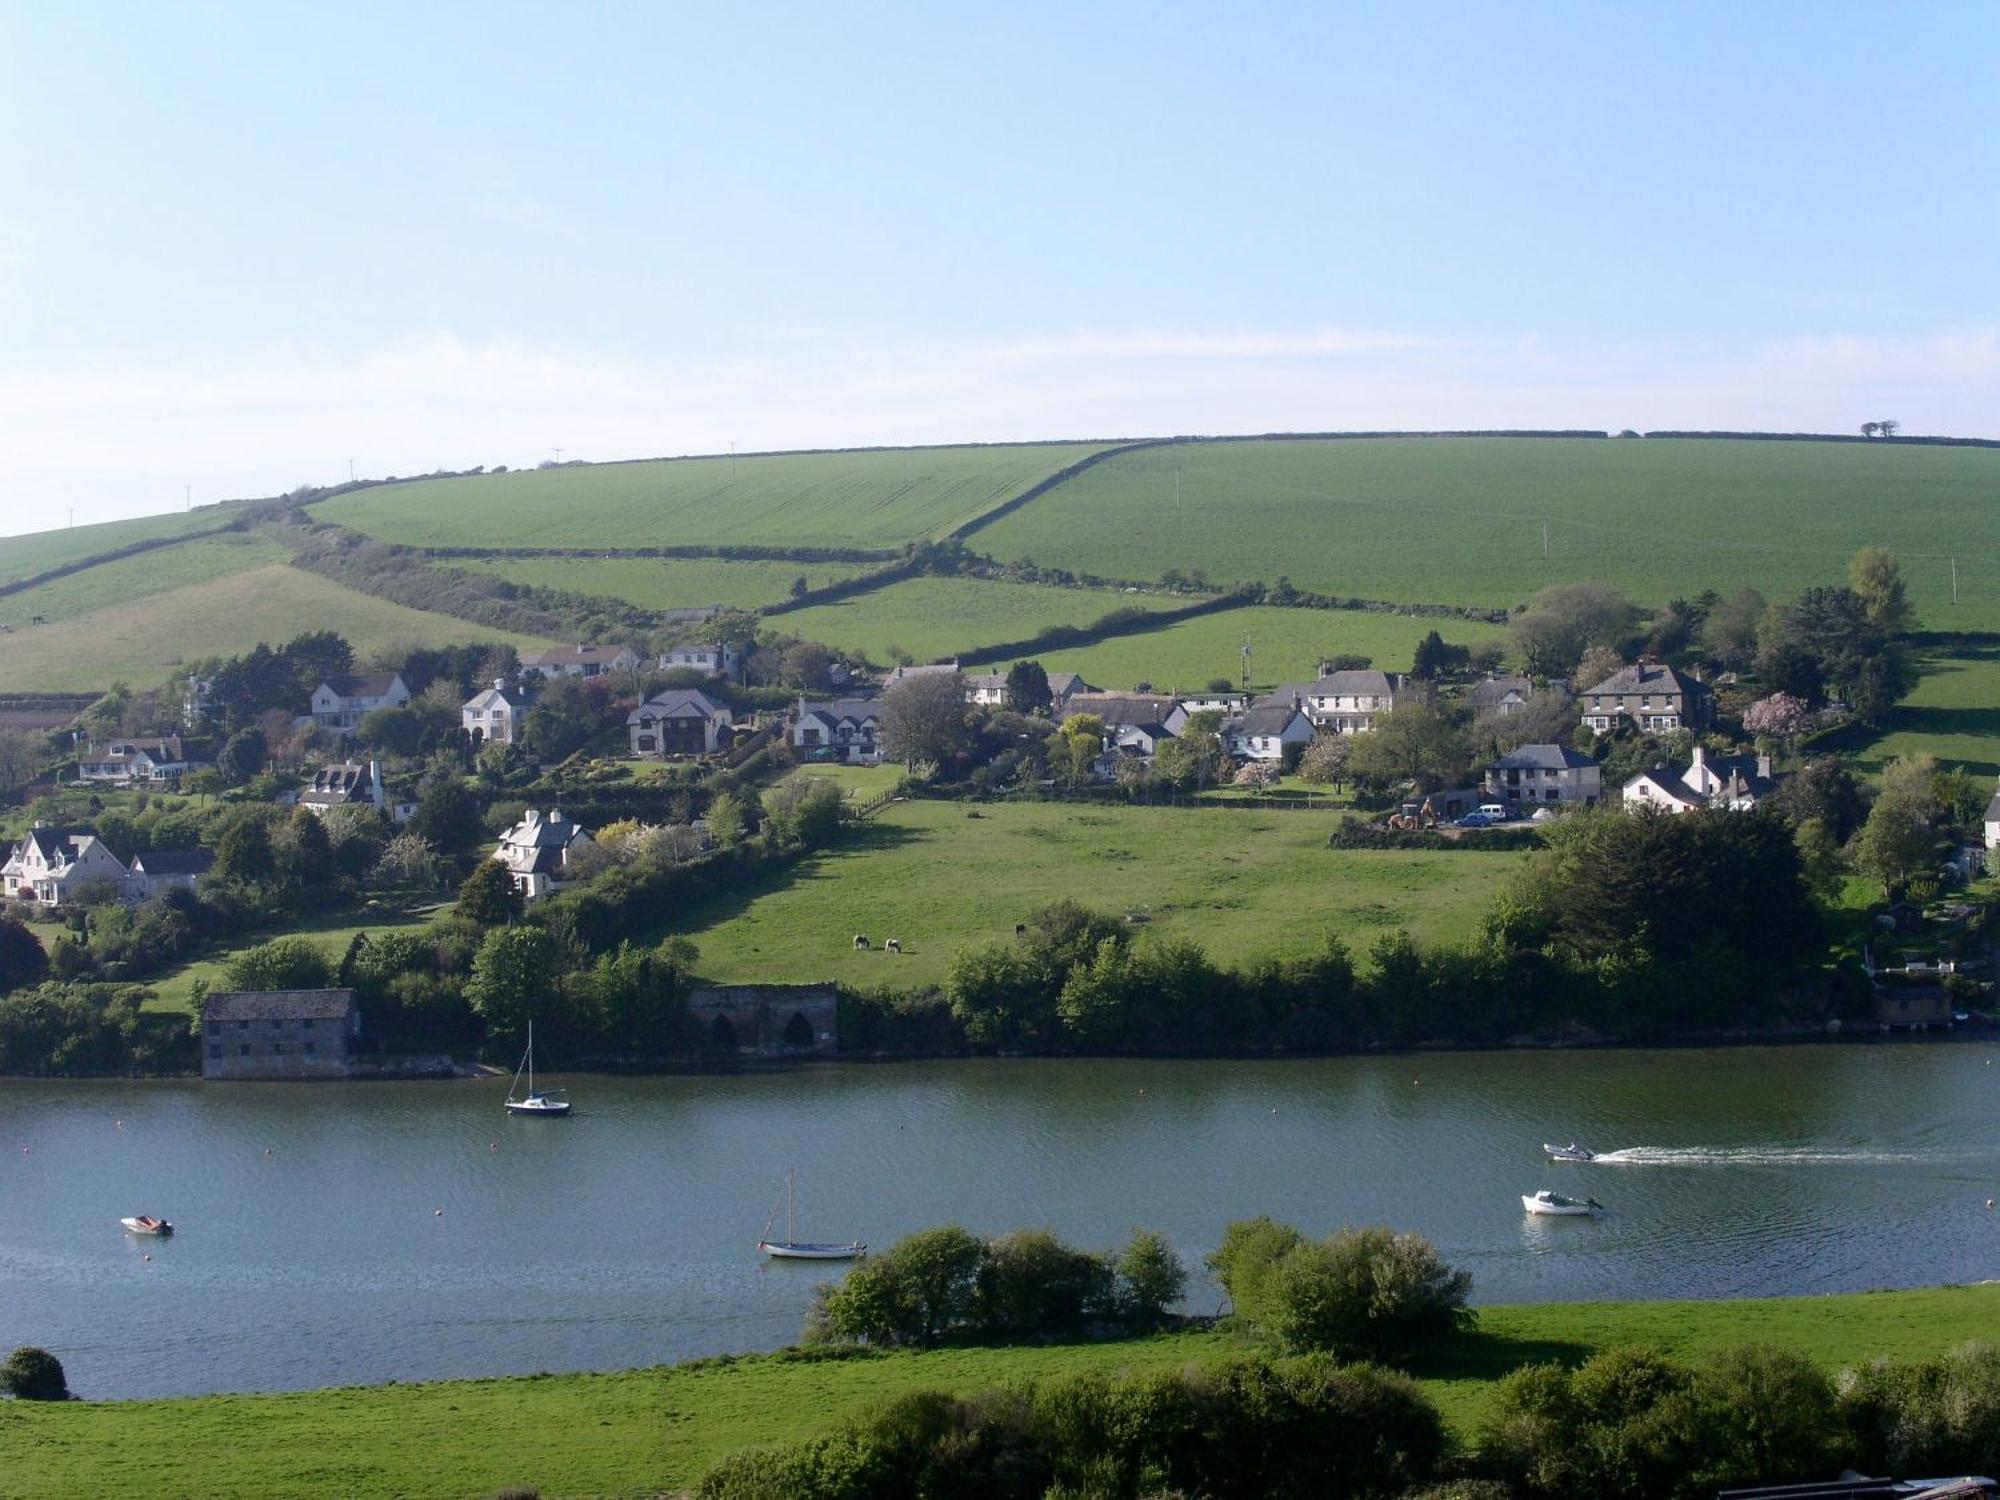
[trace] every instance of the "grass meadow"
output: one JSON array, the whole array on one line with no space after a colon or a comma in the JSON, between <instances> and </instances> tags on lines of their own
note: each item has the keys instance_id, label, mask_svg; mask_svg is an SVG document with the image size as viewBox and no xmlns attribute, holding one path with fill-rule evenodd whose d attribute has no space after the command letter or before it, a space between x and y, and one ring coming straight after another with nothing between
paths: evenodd
<instances>
[{"instance_id":1,"label":"grass meadow","mask_svg":"<svg viewBox=\"0 0 2000 1500\"><path fill-rule=\"evenodd\" d=\"M256 568L286 562L291 554L278 543L251 533L235 532L194 540L93 567L0 599L0 624L21 630L37 615L52 624L175 589L194 586ZM0 656L4 656L8 643L0 640Z\"/></svg>"},{"instance_id":2,"label":"grass meadow","mask_svg":"<svg viewBox=\"0 0 2000 1500\"><path fill-rule=\"evenodd\" d=\"M420 545L633 547L654 545L897 546L911 540L936 536L1006 500L1102 444L1046 444L1017 446L917 448L862 452L690 458L561 468L409 483L354 492L313 507L316 516L392 542Z\"/></svg>"},{"instance_id":3,"label":"grass meadow","mask_svg":"<svg viewBox=\"0 0 2000 1500\"><path fill-rule=\"evenodd\" d=\"M141 541L164 537L176 537L226 524L235 513L211 506L203 509L85 525L0 538L0 583L10 582Z\"/></svg>"},{"instance_id":4,"label":"grass meadow","mask_svg":"<svg viewBox=\"0 0 2000 1500\"><path fill-rule=\"evenodd\" d=\"M2000 451L1743 440L1407 439L1189 444L1143 450L1106 461L975 535L975 546L1002 558L1027 558L1114 577L1155 578L1168 568L1201 566L1216 581L1289 578L1298 586L1338 595L1403 602L1512 606L1551 582L1601 579L1650 604L1710 587L1726 593L1749 583L1775 599L1813 583L1844 582L1846 562L1862 544L1884 544L1899 553L1917 610L1931 629L2000 629ZM1950 605L1949 558L1956 556L1962 603ZM1549 521L1549 557L1542 557L1543 520Z\"/></svg>"},{"instance_id":5,"label":"grass meadow","mask_svg":"<svg viewBox=\"0 0 2000 1500\"><path fill-rule=\"evenodd\" d=\"M1876 776L1893 757L1928 754L1936 757L1941 764L1984 776L2000 777L2000 647L1963 647L1921 658L1922 676L1909 697L1896 707L1883 731L1870 736L1850 731L1840 735L1828 746L1851 756L1856 770Z\"/></svg>"},{"instance_id":6,"label":"grass meadow","mask_svg":"<svg viewBox=\"0 0 2000 1500\"><path fill-rule=\"evenodd\" d=\"M1121 806L1048 802L971 805L919 800L893 804L853 831L841 845L761 884L686 912L673 926L696 943L704 976L724 982L837 981L859 987L912 987L942 981L958 951L1012 937L1014 925L1048 902L1065 896L1101 910L1145 913L1145 937L1196 940L1223 964L1310 952L1329 931L1349 942L1361 960L1380 935L1402 927L1424 942L1458 941L1473 931L1524 854L1498 851L1336 851L1325 846L1338 814L1317 810ZM850 941L859 932L876 940L874 951L856 952ZM903 954L887 955L878 946L889 936L901 940Z\"/></svg>"},{"instance_id":7,"label":"grass meadow","mask_svg":"<svg viewBox=\"0 0 2000 1500\"><path fill-rule=\"evenodd\" d=\"M518 583L619 599L641 608L658 610L719 605L750 610L786 599L796 578L805 577L809 588L818 588L865 572L868 565L710 559L537 557L531 558L454 559L452 565L490 572Z\"/></svg>"},{"instance_id":8,"label":"grass meadow","mask_svg":"<svg viewBox=\"0 0 2000 1500\"><path fill-rule=\"evenodd\" d=\"M1092 1370L1137 1371L1216 1361L1243 1348L1223 1334L1201 1331L1110 1343L950 1349L823 1363L760 1355L614 1373L555 1375L135 1402L11 1403L0 1411L0 1471L12 1500L141 1493L159 1500L313 1500L333 1493L357 1500L455 1500L533 1486L543 1497L638 1497L682 1490L722 1457L746 1447L806 1438L893 1396L920 1389L978 1390ZM1951 1348L2000 1317L2000 1287L1986 1285L1819 1297L1710 1302L1578 1303L1483 1308L1479 1329L1451 1359L1416 1371L1462 1444L1470 1442L1494 1380L1525 1363L1580 1360L1605 1348L1641 1343L1687 1357L1742 1342L1769 1341L1798 1348L1830 1369L1878 1357L1917 1358ZM72 1382L87 1389L87 1370L75 1368Z\"/></svg>"},{"instance_id":9,"label":"grass meadow","mask_svg":"<svg viewBox=\"0 0 2000 1500\"><path fill-rule=\"evenodd\" d=\"M1031 637L1050 625L1086 625L1124 607L1163 611L1189 603L1187 598L954 577L920 577L834 603L791 612L772 621L775 627L886 664L897 647L920 661L945 658L983 646Z\"/></svg>"},{"instance_id":10,"label":"grass meadow","mask_svg":"<svg viewBox=\"0 0 2000 1500\"><path fill-rule=\"evenodd\" d=\"M529 650L547 643L439 614L412 609L351 590L312 573L275 563L106 607L43 626L18 629L0 638L0 691L99 691L120 680L138 687L156 685L188 661L249 650L259 642L280 643L308 630L333 630L345 636L362 658L375 648L399 641L433 645L473 641L504 641ZM133 566L168 566L177 548L140 558ZM76 576L79 584L98 570Z\"/></svg>"}]
</instances>

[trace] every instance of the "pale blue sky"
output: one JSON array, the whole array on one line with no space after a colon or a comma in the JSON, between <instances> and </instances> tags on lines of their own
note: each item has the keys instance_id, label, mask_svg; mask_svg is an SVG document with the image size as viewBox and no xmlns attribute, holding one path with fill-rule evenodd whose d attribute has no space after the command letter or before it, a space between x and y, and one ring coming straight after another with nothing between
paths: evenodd
<instances>
[{"instance_id":1,"label":"pale blue sky","mask_svg":"<svg viewBox=\"0 0 2000 1500\"><path fill-rule=\"evenodd\" d=\"M2000 435L2000 6L1969 4L1172 6L1 5L0 28L0 532L138 512L346 476L497 462L796 445L1370 426L1777 426L1848 430L1865 417L1898 416L1908 429Z\"/></svg>"}]
</instances>

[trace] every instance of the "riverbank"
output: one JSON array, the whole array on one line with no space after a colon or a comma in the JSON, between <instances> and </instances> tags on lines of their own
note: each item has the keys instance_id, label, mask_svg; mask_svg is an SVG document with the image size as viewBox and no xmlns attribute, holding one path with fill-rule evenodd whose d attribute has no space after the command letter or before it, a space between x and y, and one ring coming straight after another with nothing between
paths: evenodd
<instances>
[{"instance_id":1,"label":"riverbank","mask_svg":"<svg viewBox=\"0 0 2000 1500\"><path fill-rule=\"evenodd\" d=\"M843 1360L805 1359L788 1352L619 1372L341 1388L295 1393L0 1408L0 1475L14 1500L124 1493L171 1497L460 1497L489 1495L507 1486L535 1486L543 1496L649 1496L689 1485L713 1462L743 1447L807 1437L884 1398L921 1387L964 1391L1060 1373L1142 1369L1218 1360L1243 1347L1221 1332L1197 1331L1102 1344L895 1353ZM1580 1360L1603 1348L1637 1343L1684 1356L1750 1340L1796 1347L1830 1368L1880 1357L1918 1357L1956 1346L1978 1330L2000 1326L2000 1283L1820 1297L1722 1301L1567 1303L1483 1308L1478 1333L1451 1359L1416 1372L1463 1442L1472 1434L1494 1381L1525 1363ZM74 1358L71 1381L88 1390L88 1359Z\"/></svg>"}]
</instances>

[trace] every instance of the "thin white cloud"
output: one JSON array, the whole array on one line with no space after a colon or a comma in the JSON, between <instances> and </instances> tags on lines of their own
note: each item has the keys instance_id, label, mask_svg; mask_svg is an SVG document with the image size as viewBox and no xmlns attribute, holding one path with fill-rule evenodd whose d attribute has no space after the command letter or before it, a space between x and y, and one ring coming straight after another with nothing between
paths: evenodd
<instances>
[{"instance_id":1,"label":"thin white cloud","mask_svg":"<svg viewBox=\"0 0 2000 1500\"><path fill-rule=\"evenodd\" d=\"M350 455L364 476L542 460L560 444L566 456L596 459L763 448L1283 430L1500 427L1678 427L1848 431L1866 417L1896 416L1906 431L1989 435L2000 403L2000 333L1975 327L1892 340L1827 334L1730 349L1567 344L1538 338L1454 342L1373 330L1089 330L969 346L855 346L820 337L798 340L796 354L699 361L647 359L431 333L352 356L286 345L250 350L233 361L109 362L64 370L0 373L0 534L60 525L69 506L84 520L173 509L190 483L199 502L345 479Z\"/></svg>"}]
</instances>

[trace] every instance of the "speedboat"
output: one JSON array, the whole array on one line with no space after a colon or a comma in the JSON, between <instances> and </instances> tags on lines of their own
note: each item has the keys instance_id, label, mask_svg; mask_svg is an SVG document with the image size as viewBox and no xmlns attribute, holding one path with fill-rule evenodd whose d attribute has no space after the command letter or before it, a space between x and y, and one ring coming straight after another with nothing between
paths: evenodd
<instances>
[{"instance_id":1,"label":"speedboat","mask_svg":"<svg viewBox=\"0 0 2000 1500\"><path fill-rule=\"evenodd\" d=\"M1530 1195L1522 1195L1521 1201L1526 1212L1532 1215L1557 1216L1588 1216L1603 1210L1603 1205L1593 1198L1573 1198L1547 1190L1542 1190Z\"/></svg>"},{"instance_id":2,"label":"speedboat","mask_svg":"<svg viewBox=\"0 0 2000 1500\"><path fill-rule=\"evenodd\" d=\"M171 1236L174 1231L173 1225L164 1219L149 1215L141 1215L121 1218L120 1222L124 1229L132 1234L162 1237Z\"/></svg>"},{"instance_id":3,"label":"speedboat","mask_svg":"<svg viewBox=\"0 0 2000 1500\"><path fill-rule=\"evenodd\" d=\"M1544 1143L1544 1150L1551 1161L1566 1162L1587 1163L1595 1160L1595 1153L1574 1141L1566 1145Z\"/></svg>"}]
</instances>

